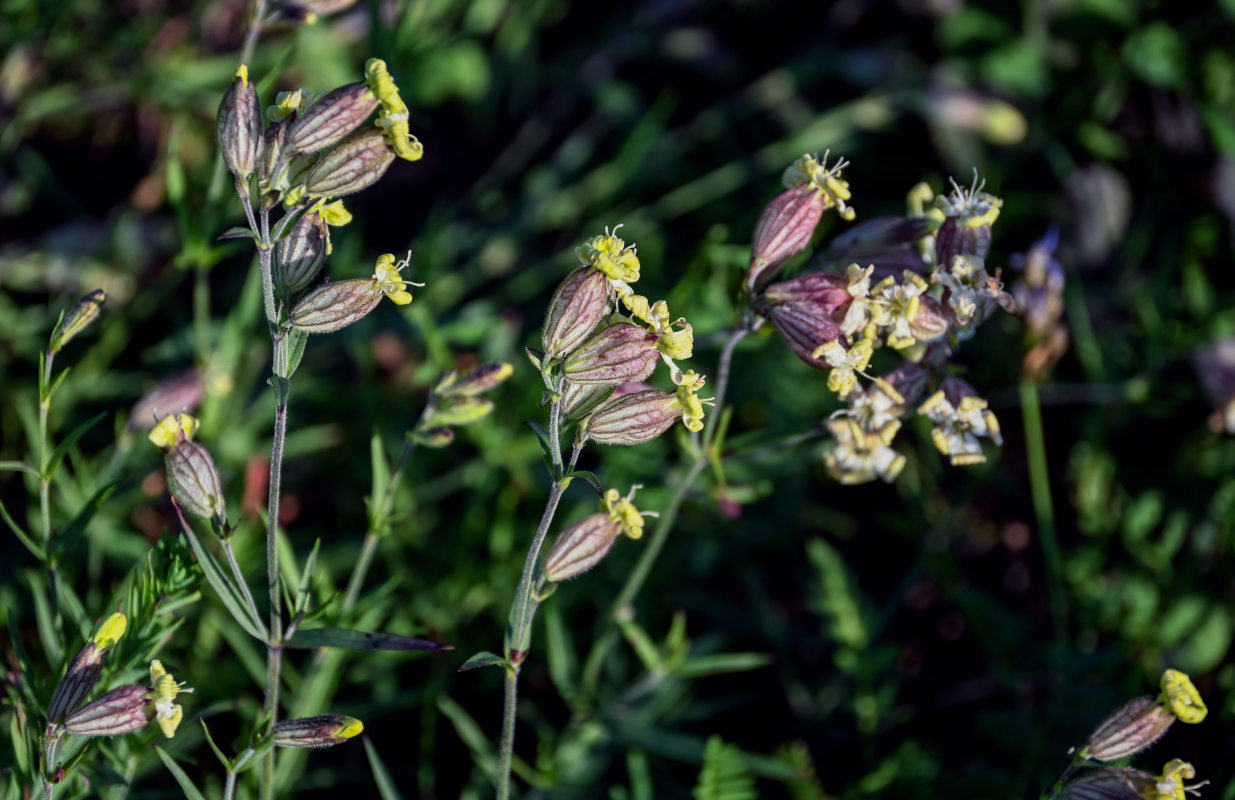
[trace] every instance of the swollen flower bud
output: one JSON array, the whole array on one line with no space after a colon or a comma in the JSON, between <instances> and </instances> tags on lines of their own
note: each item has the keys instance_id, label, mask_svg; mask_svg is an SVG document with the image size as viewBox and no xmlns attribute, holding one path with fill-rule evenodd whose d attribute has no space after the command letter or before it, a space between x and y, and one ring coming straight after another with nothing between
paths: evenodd
<instances>
[{"instance_id":1,"label":"swollen flower bud","mask_svg":"<svg viewBox=\"0 0 1235 800\"><path fill-rule=\"evenodd\" d=\"M804 250L809 244L826 206L825 196L808 183L790 188L774 197L764 209L754 231L750 265L747 277L747 288L753 291L775 277L788 260Z\"/></svg>"},{"instance_id":2,"label":"swollen flower bud","mask_svg":"<svg viewBox=\"0 0 1235 800\"><path fill-rule=\"evenodd\" d=\"M81 298L63 319L52 335L49 351L54 354L94 321L100 314L102 305L106 299L106 291L98 289Z\"/></svg>"},{"instance_id":3,"label":"swollen flower bud","mask_svg":"<svg viewBox=\"0 0 1235 800\"><path fill-rule=\"evenodd\" d=\"M652 390L646 390L625 395L608 401L581 425L582 434L589 440L608 445L638 445L660 436L683 414L684 410L675 393Z\"/></svg>"},{"instance_id":4,"label":"swollen flower bud","mask_svg":"<svg viewBox=\"0 0 1235 800\"><path fill-rule=\"evenodd\" d=\"M294 305L288 317L294 326L308 333L331 333L353 324L369 314L380 302L382 293L372 279L358 278L331 282L309 292Z\"/></svg>"},{"instance_id":5,"label":"swollen flower bud","mask_svg":"<svg viewBox=\"0 0 1235 800\"><path fill-rule=\"evenodd\" d=\"M1144 696L1131 700L1104 720L1089 738L1081 752L1082 756L1105 762L1114 761L1134 754L1148 747L1160 738L1175 720L1175 716L1160 705L1154 697Z\"/></svg>"},{"instance_id":6,"label":"swollen flower bud","mask_svg":"<svg viewBox=\"0 0 1235 800\"><path fill-rule=\"evenodd\" d=\"M100 626L97 632L79 651L70 663L63 678L56 689L48 709L48 723L55 724L67 712L71 712L83 701L98 679L105 656L123 634L127 624L125 616L120 613L113 613Z\"/></svg>"},{"instance_id":7,"label":"swollen flower bud","mask_svg":"<svg viewBox=\"0 0 1235 800\"><path fill-rule=\"evenodd\" d=\"M273 270L274 285L280 287L286 297L294 296L308 287L324 266L329 248L329 236L327 224L322 215L313 211L308 211L298 221L289 235L278 243Z\"/></svg>"},{"instance_id":8,"label":"swollen flower bud","mask_svg":"<svg viewBox=\"0 0 1235 800\"><path fill-rule=\"evenodd\" d=\"M133 732L145 726L150 719L148 703L148 690L145 686L130 684L108 691L90 703L70 713L65 720L65 728L69 733L80 736L107 736L112 737Z\"/></svg>"},{"instance_id":9,"label":"swollen flower bud","mask_svg":"<svg viewBox=\"0 0 1235 800\"><path fill-rule=\"evenodd\" d=\"M614 385L629 382L640 382L650 376L660 358L660 353L657 349L658 338L656 334L631 323L619 322L599 331L568 356L563 363L563 373L566 378L577 383L588 383Z\"/></svg>"},{"instance_id":10,"label":"swollen flower bud","mask_svg":"<svg viewBox=\"0 0 1235 800\"><path fill-rule=\"evenodd\" d=\"M549 305L542 334L542 342L547 356L551 358L567 354L580 345L595 329L604 315L612 293L607 277L603 272L586 265L575 269L557 287Z\"/></svg>"},{"instance_id":11,"label":"swollen flower bud","mask_svg":"<svg viewBox=\"0 0 1235 800\"><path fill-rule=\"evenodd\" d=\"M485 398L461 396L451 398L441 407L432 407L427 410L424 421L424 425L429 428L448 427L455 427L471 424L483 418L492 412L495 403Z\"/></svg>"},{"instance_id":12,"label":"swollen flower bud","mask_svg":"<svg viewBox=\"0 0 1235 800\"><path fill-rule=\"evenodd\" d=\"M1108 767L1089 771L1070 781L1055 795L1063 800L1158 800L1156 776L1145 771L1129 767Z\"/></svg>"},{"instance_id":13,"label":"swollen flower bud","mask_svg":"<svg viewBox=\"0 0 1235 800\"><path fill-rule=\"evenodd\" d=\"M379 102L366 83L360 82L343 86L330 92L299 113L291 123L287 133L287 143L298 153L306 154L320 151L332 146L360 127L378 106Z\"/></svg>"},{"instance_id":14,"label":"swollen flower bud","mask_svg":"<svg viewBox=\"0 0 1235 800\"><path fill-rule=\"evenodd\" d=\"M304 748L324 748L344 742L354 737L363 731L363 723L356 718L337 714L326 714L308 718L284 720L276 723L273 729L273 740L275 745L283 747Z\"/></svg>"},{"instance_id":15,"label":"swollen flower bud","mask_svg":"<svg viewBox=\"0 0 1235 800\"><path fill-rule=\"evenodd\" d=\"M842 318L853 298L848 290L849 280L844 276L827 273L810 273L788 281L771 285L755 301L756 309L769 320L798 356L808 364L819 369L831 369L831 364L815 354L822 345L841 338L843 334L838 318Z\"/></svg>"},{"instance_id":16,"label":"swollen flower bud","mask_svg":"<svg viewBox=\"0 0 1235 800\"><path fill-rule=\"evenodd\" d=\"M339 197L359 192L379 180L395 159L395 154L387 144L381 131L377 129L367 129L346 138L322 156L308 172L304 185L307 192L315 196Z\"/></svg>"},{"instance_id":17,"label":"swollen flower bud","mask_svg":"<svg viewBox=\"0 0 1235 800\"><path fill-rule=\"evenodd\" d=\"M559 537L545 559L543 567L545 578L552 582L559 582L575 577L592 568L605 557L621 532L620 522L611 519L609 515L597 513L589 516L567 528Z\"/></svg>"},{"instance_id":18,"label":"swollen flower bud","mask_svg":"<svg viewBox=\"0 0 1235 800\"><path fill-rule=\"evenodd\" d=\"M575 420L583 418L611 396L617 387L611 385L595 384L581 384L564 379L560 399L562 411L566 419Z\"/></svg>"},{"instance_id":19,"label":"swollen flower bud","mask_svg":"<svg viewBox=\"0 0 1235 800\"><path fill-rule=\"evenodd\" d=\"M172 496L182 508L198 516L208 519L212 517L223 518L225 514L225 505L220 481L211 456L203 446L184 438L167 452L165 461L169 490Z\"/></svg>"},{"instance_id":20,"label":"swollen flower bud","mask_svg":"<svg viewBox=\"0 0 1235 800\"><path fill-rule=\"evenodd\" d=\"M493 390L513 374L513 366L508 363L492 363L478 366L461 376L453 370L440 380L434 390L439 397L471 397Z\"/></svg>"},{"instance_id":21,"label":"swollen flower bud","mask_svg":"<svg viewBox=\"0 0 1235 800\"><path fill-rule=\"evenodd\" d=\"M221 102L216 121L216 132L219 146L227 168L240 179L246 178L254 169L257 164L259 151L262 141L262 114L256 91L248 79L247 66L241 65L231 86Z\"/></svg>"}]
</instances>

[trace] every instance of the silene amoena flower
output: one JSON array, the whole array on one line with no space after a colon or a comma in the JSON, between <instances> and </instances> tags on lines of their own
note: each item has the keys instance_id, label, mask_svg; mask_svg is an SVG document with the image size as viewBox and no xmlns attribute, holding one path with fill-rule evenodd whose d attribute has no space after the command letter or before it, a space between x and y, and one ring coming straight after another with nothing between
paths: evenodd
<instances>
[{"instance_id":1,"label":"silene amoena flower","mask_svg":"<svg viewBox=\"0 0 1235 800\"><path fill-rule=\"evenodd\" d=\"M912 325L918 314L922 295L930 286L919 274L906 270L903 274L903 280L899 282L892 276L887 277L874 287L871 294L873 299L871 315L872 321L885 335L888 346L899 351L917 343Z\"/></svg>"},{"instance_id":2,"label":"silene amoena flower","mask_svg":"<svg viewBox=\"0 0 1235 800\"><path fill-rule=\"evenodd\" d=\"M843 220L850 221L856 217L856 211L846 203L851 197L849 183L841 178L843 170L851 163L841 158L831 167L826 166L830 152L826 150L822 159L807 153L795 161L783 174L783 181L787 187L810 185L825 199L824 210L835 207Z\"/></svg>"},{"instance_id":3,"label":"silene amoena flower","mask_svg":"<svg viewBox=\"0 0 1235 800\"><path fill-rule=\"evenodd\" d=\"M826 342L814 351L812 355L832 366L827 383L829 389L837 393L840 398L845 399L857 385L857 375L867 368L874 351L872 339L861 339L847 349L836 340Z\"/></svg>"},{"instance_id":4,"label":"silene amoena flower","mask_svg":"<svg viewBox=\"0 0 1235 800\"><path fill-rule=\"evenodd\" d=\"M958 325L964 328L980 323L990 316L996 305L1009 312L1015 311L1016 305L1011 295L1004 290L1001 279L990 275L985 268L983 258L971 255L959 255L952 258L949 268L937 270L931 274L931 281L945 287L945 301L955 317Z\"/></svg>"},{"instance_id":5,"label":"silene amoena flower","mask_svg":"<svg viewBox=\"0 0 1235 800\"><path fill-rule=\"evenodd\" d=\"M900 427L899 420L892 420L877 431L867 431L856 419L843 415L837 415L828 420L827 425L835 439L835 446L825 453L824 461L830 475L842 484L851 485L865 483L878 478L890 483L899 475L906 462L905 457L889 446Z\"/></svg>"},{"instance_id":6,"label":"silene amoena flower","mask_svg":"<svg viewBox=\"0 0 1235 800\"><path fill-rule=\"evenodd\" d=\"M954 467L985 463L985 459L979 438L989 438L997 445L1003 444L998 422L994 414L987 408L987 401L975 395L972 389L961 389L954 405L943 388L934 393L919 407L918 412L935 423L931 433L932 440L942 454L949 456Z\"/></svg>"},{"instance_id":7,"label":"silene amoena flower","mask_svg":"<svg viewBox=\"0 0 1235 800\"><path fill-rule=\"evenodd\" d=\"M616 233L622 227L619 223L611 233L607 227L605 234L592 237L583 243L575 252L582 261L605 274L621 295L630 293L629 284L638 280L640 276L640 263L634 242L628 245Z\"/></svg>"}]
</instances>

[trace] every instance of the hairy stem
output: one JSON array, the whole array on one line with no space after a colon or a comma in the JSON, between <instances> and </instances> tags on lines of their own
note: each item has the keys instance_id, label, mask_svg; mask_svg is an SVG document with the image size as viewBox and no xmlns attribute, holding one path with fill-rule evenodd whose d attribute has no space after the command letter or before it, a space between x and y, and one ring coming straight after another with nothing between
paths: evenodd
<instances>
[{"instance_id":1,"label":"hairy stem","mask_svg":"<svg viewBox=\"0 0 1235 800\"><path fill-rule=\"evenodd\" d=\"M512 607L505 646L505 656L507 660L502 729L497 779L497 795L500 800L507 800L510 795L510 779L513 761L518 676L529 649L531 627L538 604L534 594L533 580L542 547L566 486L560 446L561 404L556 402L552 405L550 417L550 449L553 462L554 481L539 524L526 556L521 578ZM571 459L573 463L581 448L577 445Z\"/></svg>"},{"instance_id":2,"label":"hairy stem","mask_svg":"<svg viewBox=\"0 0 1235 800\"><path fill-rule=\"evenodd\" d=\"M286 394L277 399L270 469L267 520L267 576L270 612L270 642L268 646L267 673L264 710L269 716L269 725L273 726L278 718L278 702L283 644L277 542L282 463L287 421ZM275 751L272 747L264 760L263 781L263 798L273 797L273 784L275 768ZM276 348L282 346L276 342Z\"/></svg>"},{"instance_id":3,"label":"hairy stem","mask_svg":"<svg viewBox=\"0 0 1235 800\"><path fill-rule=\"evenodd\" d=\"M262 32L265 21L266 0L255 0L252 14L242 47L240 61L241 65L247 65L251 60L256 43Z\"/></svg>"},{"instance_id":4,"label":"hairy stem","mask_svg":"<svg viewBox=\"0 0 1235 800\"><path fill-rule=\"evenodd\" d=\"M58 595L58 572L53 550L55 535L51 522L50 511L50 483L49 466L50 462L48 426L52 389L52 366L56 351L49 349L43 361L43 369L39 377L39 400L38 421L39 443L39 483L40 515L43 537L45 565L48 571L50 600L55 630L60 631L62 627Z\"/></svg>"}]
</instances>

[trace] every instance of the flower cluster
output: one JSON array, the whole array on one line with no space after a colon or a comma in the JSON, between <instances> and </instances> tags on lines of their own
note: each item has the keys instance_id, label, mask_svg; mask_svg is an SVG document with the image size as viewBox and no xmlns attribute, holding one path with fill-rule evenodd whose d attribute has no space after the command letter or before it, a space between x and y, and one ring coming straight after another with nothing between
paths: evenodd
<instances>
[{"instance_id":1,"label":"flower cluster","mask_svg":"<svg viewBox=\"0 0 1235 800\"><path fill-rule=\"evenodd\" d=\"M805 363L828 372L827 385L846 405L826 423L836 442L824 459L832 477L846 484L895 479L906 461L891 445L904 417L915 412L933 422L932 442L955 466L984 462L980 438L1001 444L998 421L974 388L945 369L957 346L998 309L1013 310L1016 305L997 277L986 270L992 228L1003 202L976 180L968 190L955 184L952 195L938 197L928 210L918 189L910 197L917 203L916 217L873 219L836 238L824 255L825 268L775 283L770 282L788 258L805 248L823 211L835 207L843 219L853 220L848 183L839 179L844 160L831 169L806 156L785 172L790 189L770 201L756 230L747 280L752 311L768 322ZM865 372L882 348L901 356L900 365L878 378ZM818 194L817 208L807 215L793 193L805 185Z\"/></svg>"},{"instance_id":2,"label":"flower cluster","mask_svg":"<svg viewBox=\"0 0 1235 800\"><path fill-rule=\"evenodd\" d=\"M70 663L63 678L58 685L48 709L49 740L56 740L62 731L79 736L115 736L137 731L155 719L167 738L172 738L183 718L183 707L174 701L179 694L193 691L174 679L157 658L150 663L150 687L137 684L126 685L107 691L89 703L82 702L98 680L105 657L126 631L127 621L123 614L113 613L103 622Z\"/></svg>"},{"instance_id":3,"label":"flower cluster","mask_svg":"<svg viewBox=\"0 0 1235 800\"><path fill-rule=\"evenodd\" d=\"M1090 736L1085 746L1076 753L1068 775L1083 767L1094 767L1069 780L1060 780L1050 796L1074 800L1101 798L1113 800L1183 800L1204 784L1185 784L1197 775L1191 764L1179 759L1171 759L1158 775L1135 768L1098 766L1130 757L1144 750L1161 738L1176 720L1189 724L1201 723L1207 715L1206 706L1189 677L1179 670L1167 669L1160 680L1161 693L1157 697L1143 696L1130 700L1106 718Z\"/></svg>"},{"instance_id":4,"label":"flower cluster","mask_svg":"<svg viewBox=\"0 0 1235 800\"><path fill-rule=\"evenodd\" d=\"M554 291L542 332L543 351L528 353L541 372L552 403L560 403L566 420L578 423L579 440L616 445L636 445L661 435L679 418L688 430L699 431L703 425L705 401L697 396L706 379L692 370L682 370L676 362L692 357L693 327L682 317L673 317L665 300L651 301L631 288L640 275L640 263L635 246L618 237L616 230L590 238L575 251L581 262ZM649 379L658 363L665 363L676 389L671 392L636 386Z\"/></svg>"},{"instance_id":5,"label":"flower cluster","mask_svg":"<svg viewBox=\"0 0 1235 800\"><path fill-rule=\"evenodd\" d=\"M410 259L397 261L392 253L379 257L372 277L339 281L312 288L332 250L329 227L345 225L352 219L340 198L360 192L380 179L397 157L414 162L423 156L423 147L409 131L409 110L383 60L369 59L364 80L318 94L306 89L280 93L264 115L244 65L221 103L217 119L217 137L226 165L235 177L236 189L249 210L250 230L228 235L253 237L263 252L273 250L267 287L286 310L279 326L309 333L333 332L371 313L383 296L402 306L412 301L407 286L419 286L399 275ZM268 214L279 203L286 212L271 231ZM253 215L250 198L256 193L261 222Z\"/></svg>"}]
</instances>

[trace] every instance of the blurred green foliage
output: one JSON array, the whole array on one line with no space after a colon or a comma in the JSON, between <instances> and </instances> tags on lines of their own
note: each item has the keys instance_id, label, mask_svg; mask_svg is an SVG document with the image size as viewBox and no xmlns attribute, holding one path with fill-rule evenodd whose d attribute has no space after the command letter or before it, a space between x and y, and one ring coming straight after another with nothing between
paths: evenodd
<instances>
[{"instance_id":1,"label":"blurred green foliage","mask_svg":"<svg viewBox=\"0 0 1235 800\"><path fill-rule=\"evenodd\" d=\"M843 153L860 219L899 212L912 184L968 178L974 165L1004 202L992 256L998 265L1054 227L1061 231L1070 349L1039 390L1059 566L1042 559L1018 393L1023 327L1008 315L963 347L960 361L1002 420L1007 444L988 464L962 471L941 464L924 428L903 439L909 463L896 486L839 487L822 472L820 422L835 406L823 382L775 339L752 336L737 350L725 471L696 485L637 608L638 632L665 664L649 671L635 648L615 648L594 694L578 695L584 659L641 544L622 541L595 572L561 587L543 611L522 685L518 773L538 797L685 798L726 760L757 781L758 797L1036 797L1097 721L1125 698L1150 692L1165 665L1190 672L1210 705L1205 724L1172 732L1152 757L1189 759L1213 796L1235 797L1235 768L1226 754L1235 668L1231 662L1235 441L1214 429L1189 359L1197 348L1235 333L1231 227L1235 212L1235 7L1099 0L841 2L807 9L776 1L582 6L557 0L370 2L310 27L269 32L250 67L267 103L280 88L327 88L358 78L366 56L384 57L402 87L427 156L349 204L357 221L335 234L334 278L367 274L377 253L414 249L411 278L428 284L408 309L385 308L341 334L311 341L292 400L285 472L287 565L292 575L320 539L311 588L330 620L454 644L450 654L296 652L286 660L291 716L336 711L365 719L368 743L282 757L279 785L302 792L418 797L486 797L502 700L498 671L455 672L467 654L495 647L547 487L528 419L541 419L539 379L521 358L579 240L617 222L640 247L645 290L691 318L700 365L709 365L732 318L751 229L785 165L804 151ZM146 605L161 627L125 641L111 665L113 684L132 678L152 652L192 687L183 733L163 748L213 797L224 775L202 740L200 718L225 750L246 737L259 709L264 656L189 570L162 479L161 459L128 411L155 383L194 368L201 379L203 431L241 525L233 544L252 581L262 574L261 508L271 413L259 287L246 248L214 237L240 217L212 143L214 109L235 67L246 11L238 0L0 0L0 461L28 460L37 447L37 356L61 309L98 286L110 294L101 319L56 359L72 370L50 407L53 443L101 412L105 417L69 448L51 489L51 524L58 532L95 507L74 546L58 554L59 591L6 528L0 566L8 702L0 712L16 746L0 752L0 787L31 769L18 727L42 722L24 713L45 699L97 617ZM418 451L396 493L396 517L356 608L341 613L339 600L367 529L373 434L392 460L436 376L448 368L501 359L517 364L492 416L445 451ZM639 506L657 510L682 463L671 436L637 449L585 453L582 464L611 485L645 484ZM156 731L104 744L90 780L105 797L176 795L175 780L142 746ZM38 478L0 472L0 498L17 527L39 531ZM566 496L561 526L591 511L594 500L581 488ZM1066 587L1066 624L1051 619L1050 582Z\"/></svg>"}]
</instances>

